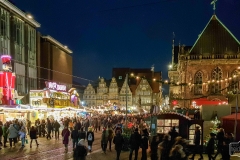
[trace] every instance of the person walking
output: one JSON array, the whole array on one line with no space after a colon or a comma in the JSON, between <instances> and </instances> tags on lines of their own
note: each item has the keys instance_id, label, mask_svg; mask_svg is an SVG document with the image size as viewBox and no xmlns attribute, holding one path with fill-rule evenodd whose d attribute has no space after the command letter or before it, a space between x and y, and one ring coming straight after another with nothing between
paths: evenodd
<instances>
[{"instance_id":1,"label":"person walking","mask_svg":"<svg viewBox=\"0 0 240 160\"><path fill-rule=\"evenodd\" d=\"M92 152L92 145L94 141L94 132L92 131L93 129L94 128L90 127L89 126L87 134L88 148L89 152Z\"/></svg>"},{"instance_id":2,"label":"person walking","mask_svg":"<svg viewBox=\"0 0 240 160\"><path fill-rule=\"evenodd\" d=\"M73 145L73 151L75 149L75 145L76 147L78 143L78 131L76 127L74 127L73 131L71 133L71 137Z\"/></svg>"},{"instance_id":3,"label":"person walking","mask_svg":"<svg viewBox=\"0 0 240 160\"><path fill-rule=\"evenodd\" d=\"M202 152L202 148L199 147L201 147L200 144L201 133L198 125L197 127L196 125L194 139L194 143L195 145L193 154L191 158L189 159L194 160L195 155L196 155L198 152L200 156L199 160L202 160L203 158Z\"/></svg>"},{"instance_id":4,"label":"person walking","mask_svg":"<svg viewBox=\"0 0 240 160\"><path fill-rule=\"evenodd\" d=\"M30 148L32 148L32 142L34 139L38 148L39 145L37 139L37 130L33 125L30 130L30 140L31 138L30 144Z\"/></svg>"},{"instance_id":5,"label":"person walking","mask_svg":"<svg viewBox=\"0 0 240 160\"><path fill-rule=\"evenodd\" d=\"M77 145L75 150L74 151L73 156L74 160L86 160L86 158L88 151L87 147L84 145L85 140L83 139L81 139L78 143L78 145Z\"/></svg>"},{"instance_id":6,"label":"person walking","mask_svg":"<svg viewBox=\"0 0 240 160\"><path fill-rule=\"evenodd\" d=\"M143 134L141 138L141 144L142 152L142 156L141 160L147 160L147 154L148 144L149 134L147 130L148 129L145 129L141 132L143 132Z\"/></svg>"},{"instance_id":7,"label":"person walking","mask_svg":"<svg viewBox=\"0 0 240 160\"><path fill-rule=\"evenodd\" d=\"M101 137L101 141L102 153L105 153L106 155L106 151L108 140L108 136L106 128L103 128L102 136Z\"/></svg>"},{"instance_id":8,"label":"person walking","mask_svg":"<svg viewBox=\"0 0 240 160\"><path fill-rule=\"evenodd\" d=\"M22 126L19 132L21 143L22 147L25 147L26 133L26 131L25 126Z\"/></svg>"},{"instance_id":9,"label":"person walking","mask_svg":"<svg viewBox=\"0 0 240 160\"><path fill-rule=\"evenodd\" d=\"M115 144L115 149L117 153L117 155L116 160L119 160L120 159L120 155L122 148L122 147L124 143L124 141L123 136L122 136L120 131L118 130L116 134L113 139L113 143Z\"/></svg>"},{"instance_id":10,"label":"person walking","mask_svg":"<svg viewBox=\"0 0 240 160\"><path fill-rule=\"evenodd\" d=\"M210 133L210 138L207 144L206 148L206 152L208 156L209 160L214 160L215 159L212 155L214 152L215 138L216 135L214 133Z\"/></svg>"},{"instance_id":11,"label":"person walking","mask_svg":"<svg viewBox=\"0 0 240 160\"><path fill-rule=\"evenodd\" d=\"M8 131L7 133L8 129L7 123L5 123L2 128L3 134L3 147L6 148L7 147L6 144L7 143Z\"/></svg>"},{"instance_id":12,"label":"person walking","mask_svg":"<svg viewBox=\"0 0 240 160\"><path fill-rule=\"evenodd\" d=\"M165 136L164 134L163 141L159 144L160 154L160 160L165 160L169 159L169 154L171 150L172 146L170 137L167 133Z\"/></svg>"},{"instance_id":13,"label":"person walking","mask_svg":"<svg viewBox=\"0 0 240 160\"><path fill-rule=\"evenodd\" d=\"M51 120L47 120L46 126L47 134L46 138L49 139L51 139L51 137L52 125L50 121Z\"/></svg>"},{"instance_id":14,"label":"person walking","mask_svg":"<svg viewBox=\"0 0 240 160\"><path fill-rule=\"evenodd\" d=\"M81 128L79 134L78 132L79 136L78 134L79 140L84 139L85 141L86 137L86 132L82 129L84 128Z\"/></svg>"},{"instance_id":15,"label":"person walking","mask_svg":"<svg viewBox=\"0 0 240 160\"><path fill-rule=\"evenodd\" d=\"M156 136L153 136L150 147L151 149L151 160L158 160L158 146L160 142L159 136L155 135Z\"/></svg>"},{"instance_id":16,"label":"person walking","mask_svg":"<svg viewBox=\"0 0 240 160\"><path fill-rule=\"evenodd\" d=\"M108 131L107 129L108 135L108 141L109 147L109 151L111 151L111 147L113 136L114 138L114 133L112 127L110 126L108 126Z\"/></svg>"},{"instance_id":17,"label":"person walking","mask_svg":"<svg viewBox=\"0 0 240 160\"><path fill-rule=\"evenodd\" d=\"M29 135L30 134L31 122L28 118L27 120L27 134Z\"/></svg>"},{"instance_id":18,"label":"person walking","mask_svg":"<svg viewBox=\"0 0 240 160\"><path fill-rule=\"evenodd\" d=\"M56 119L53 125L55 134L55 139L58 139L59 141L59 132L60 124Z\"/></svg>"},{"instance_id":19,"label":"person walking","mask_svg":"<svg viewBox=\"0 0 240 160\"><path fill-rule=\"evenodd\" d=\"M141 142L141 136L138 131L138 128L136 128L133 134L131 134L129 141L130 149L129 160L132 160L132 155L134 150L135 152L135 156L134 160L137 160L138 158L138 153Z\"/></svg>"},{"instance_id":20,"label":"person walking","mask_svg":"<svg viewBox=\"0 0 240 160\"><path fill-rule=\"evenodd\" d=\"M12 125L14 124L10 124L9 129L8 127L7 133L9 133L9 138L10 148L12 148L12 141L14 144L13 144L15 147L15 144L17 141L18 134L18 130Z\"/></svg>"},{"instance_id":21,"label":"person walking","mask_svg":"<svg viewBox=\"0 0 240 160\"><path fill-rule=\"evenodd\" d=\"M223 142L225 137L225 133L223 128L220 128L218 132L216 137L217 141L217 152L214 157L215 160L219 153L220 153L222 157L223 146Z\"/></svg>"},{"instance_id":22,"label":"person walking","mask_svg":"<svg viewBox=\"0 0 240 160\"><path fill-rule=\"evenodd\" d=\"M62 129L62 133L63 143L65 147L65 153L69 152L68 151L68 146L69 140L70 132L68 128L68 126L65 126L63 130Z\"/></svg>"}]
</instances>

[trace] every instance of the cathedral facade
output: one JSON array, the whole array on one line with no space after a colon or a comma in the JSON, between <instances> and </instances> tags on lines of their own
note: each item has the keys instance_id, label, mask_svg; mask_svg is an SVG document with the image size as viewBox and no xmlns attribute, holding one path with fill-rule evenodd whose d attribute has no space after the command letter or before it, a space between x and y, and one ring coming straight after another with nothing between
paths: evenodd
<instances>
[{"instance_id":1,"label":"cathedral facade","mask_svg":"<svg viewBox=\"0 0 240 160\"><path fill-rule=\"evenodd\" d=\"M172 63L171 67L168 72L168 76L170 80L169 94L171 106L177 106L182 108L186 108L191 107L192 103L195 99L204 98L210 101L223 101L227 99L228 95L235 94L238 90L239 73L240 59L240 43L239 41L218 18L215 13L210 19L206 26L193 45L194 46L174 46L174 42L173 40L172 55Z\"/></svg>"}]
</instances>

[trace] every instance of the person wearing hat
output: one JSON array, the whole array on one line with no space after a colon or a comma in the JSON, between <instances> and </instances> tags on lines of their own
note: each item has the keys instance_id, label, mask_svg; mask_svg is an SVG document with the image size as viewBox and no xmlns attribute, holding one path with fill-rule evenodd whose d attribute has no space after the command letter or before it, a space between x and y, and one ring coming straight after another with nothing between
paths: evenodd
<instances>
[{"instance_id":1,"label":"person wearing hat","mask_svg":"<svg viewBox=\"0 0 240 160\"><path fill-rule=\"evenodd\" d=\"M88 150L84 143L85 143L85 140L84 139L80 139L77 146L76 145L76 149L74 151L73 156L74 160L86 160L86 155L87 157Z\"/></svg>"},{"instance_id":2,"label":"person wearing hat","mask_svg":"<svg viewBox=\"0 0 240 160\"><path fill-rule=\"evenodd\" d=\"M208 155L209 160L214 160L214 157L212 155L214 152L215 138L216 134L212 133L210 133L210 138L207 144L206 148L206 152Z\"/></svg>"}]
</instances>

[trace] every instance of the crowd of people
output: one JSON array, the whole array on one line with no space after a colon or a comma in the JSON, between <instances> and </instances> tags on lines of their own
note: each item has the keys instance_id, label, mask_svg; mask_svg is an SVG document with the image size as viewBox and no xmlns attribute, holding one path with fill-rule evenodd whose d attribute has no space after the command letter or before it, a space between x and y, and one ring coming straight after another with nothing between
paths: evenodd
<instances>
[{"instance_id":1,"label":"crowd of people","mask_svg":"<svg viewBox=\"0 0 240 160\"><path fill-rule=\"evenodd\" d=\"M123 116L111 116L113 117L104 116L92 117L88 116L84 118L64 118L59 121L49 118L41 120L37 119L33 124L30 120L23 121L15 120L7 122L3 124L0 120L0 145L6 148L8 142L10 148L14 147L18 141L21 141L21 146L25 147L28 135L30 139L30 148L32 148L32 141L36 141L36 147L40 146L37 140L38 137L45 137L49 140L54 138L58 141L60 135L62 138L62 142L65 147L65 151L67 154L70 141L72 141L73 153L74 160L85 160L88 153L92 153L92 148L95 138L95 133L100 132L101 134L101 143L102 153L106 154L107 147L112 152L112 143L115 144L116 155L116 159L119 160L123 146L126 140L122 135L124 131L123 128L129 126L123 126L126 124ZM168 134L163 135L161 134L150 137L149 130L149 126L144 121L143 117L129 117L128 122L130 122L131 133L128 139L128 146L130 150L129 155L129 160L132 160L134 154L134 160L138 160L138 152L141 147L141 160L147 160L147 151L150 147L151 160L187 160L191 154L190 159L194 159L196 154L201 155L199 159L203 159L202 152L203 154L203 148L200 143L201 139L201 132L198 125L195 130L194 141L194 150L188 147L189 141L181 137L174 126ZM210 138L205 147L204 150L210 160L214 160L220 153L223 160L230 160L229 149L229 143L233 142L233 136L230 132L225 134L223 128L219 128L218 134L210 133ZM217 146L217 151L214 155L215 146ZM85 141L88 144L85 146Z\"/></svg>"}]
</instances>

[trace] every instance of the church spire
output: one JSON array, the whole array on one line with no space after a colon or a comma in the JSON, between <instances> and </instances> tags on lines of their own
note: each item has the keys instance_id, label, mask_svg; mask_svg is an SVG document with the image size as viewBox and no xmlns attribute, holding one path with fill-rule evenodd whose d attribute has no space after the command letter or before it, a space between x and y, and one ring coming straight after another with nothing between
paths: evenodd
<instances>
[{"instance_id":1,"label":"church spire","mask_svg":"<svg viewBox=\"0 0 240 160\"><path fill-rule=\"evenodd\" d=\"M215 13L213 13L215 16L216 4L217 0L212 0L211 5L213 5L213 12Z\"/></svg>"}]
</instances>

